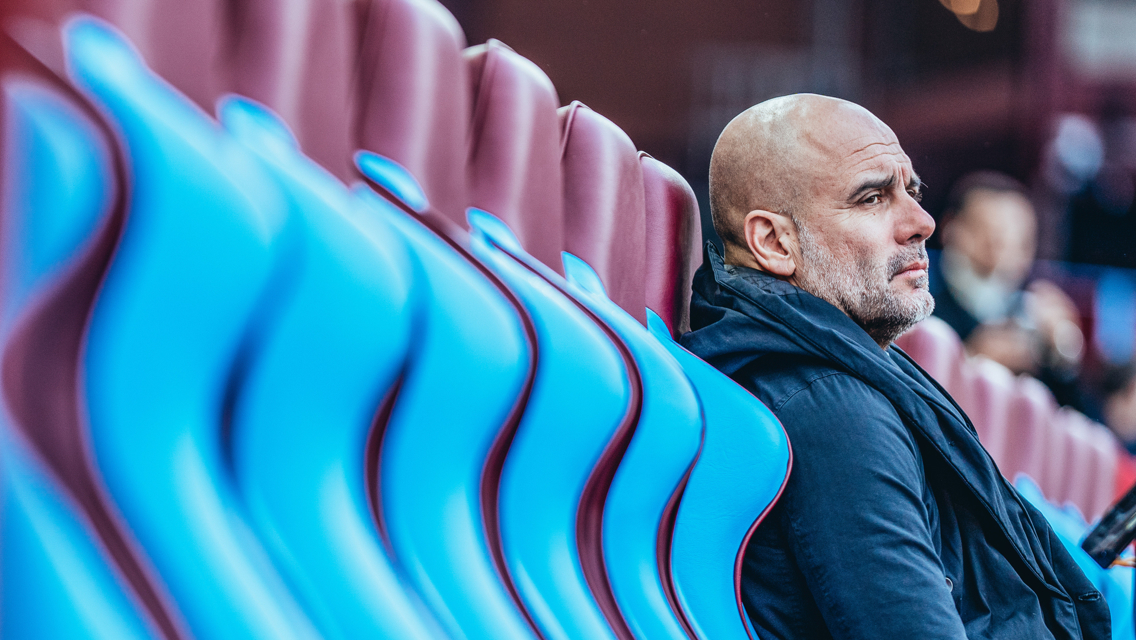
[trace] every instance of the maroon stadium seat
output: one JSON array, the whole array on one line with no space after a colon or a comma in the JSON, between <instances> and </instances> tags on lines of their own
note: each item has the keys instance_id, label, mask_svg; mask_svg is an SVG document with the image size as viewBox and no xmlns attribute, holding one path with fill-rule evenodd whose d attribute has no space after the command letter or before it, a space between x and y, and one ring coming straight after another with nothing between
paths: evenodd
<instances>
[{"instance_id":1,"label":"maroon stadium seat","mask_svg":"<svg viewBox=\"0 0 1136 640\"><path fill-rule=\"evenodd\" d=\"M1051 422L1058 409L1052 394L1044 384L1031 377L1021 377L1018 381L1016 393L1011 402L1004 464L999 464L1004 474L1011 479L1019 473L1025 473L1039 483L1045 469L1048 453L1048 443L1052 436Z\"/></svg>"},{"instance_id":2,"label":"maroon stadium seat","mask_svg":"<svg viewBox=\"0 0 1136 640\"><path fill-rule=\"evenodd\" d=\"M1061 497L1079 507L1086 518L1090 521L1101 515L1111 502L1112 485L1117 469L1117 449L1111 435L1105 428L1079 413L1071 411L1063 411L1062 416L1068 447L1064 452L1066 456L1061 484L1064 493Z\"/></svg>"},{"instance_id":3,"label":"maroon stadium seat","mask_svg":"<svg viewBox=\"0 0 1136 640\"><path fill-rule=\"evenodd\" d=\"M608 297L642 323L646 324L644 279L645 273L645 222L643 176L636 150L628 136L612 122L577 101L559 110L562 132L561 142L564 185L565 250L582 259L595 269L608 293Z\"/></svg>"},{"instance_id":4,"label":"maroon stadium seat","mask_svg":"<svg viewBox=\"0 0 1136 640\"><path fill-rule=\"evenodd\" d=\"M356 10L351 4L329 0L310 0L284 5L277 0L247 0L239 4L240 9L217 21L227 29L229 59L216 71L229 74L225 81L225 89L263 102L288 123L305 153L343 180L352 176L351 155L356 146L355 129ZM199 65L192 56L184 56L190 65ZM191 1L171 4L195 5ZM206 109L212 114L212 104Z\"/></svg>"},{"instance_id":5,"label":"maroon stadium seat","mask_svg":"<svg viewBox=\"0 0 1136 640\"><path fill-rule=\"evenodd\" d=\"M224 89L217 72L225 67L223 56L225 41L221 29L228 24L227 4L219 0L205 0L190 2L179 0L68 0L62 2L44 3L59 6L64 11L87 11L116 25L132 42L152 68L209 113L213 112L213 102Z\"/></svg>"},{"instance_id":6,"label":"maroon stadium seat","mask_svg":"<svg viewBox=\"0 0 1136 640\"><path fill-rule=\"evenodd\" d=\"M689 329L689 306L693 273L701 263L702 254L699 210L693 191L684 179L672 168L656 160L644 152L639 152L645 191L646 225L646 306L657 313L676 338Z\"/></svg>"},{"instance_id":7,"label":"maroon stadium seat","mask_svg":"<svg viewBox=\"0 0 1136 640\"><path fill-rule=\"evenodd\" d=\"M560 253L563 249L563 192L560 162L560 131L557 109L559 103L553 84L536 65L496 40L491 40L485 44L469 48L464 52L473 88L469 178L469 205L490 212L508 224L526 251L562 274Z\"/></svg>"},{"instance_id":8,"label":"maroon stadium seat","mask_svg":"<svg viewBox=\"0 0 1136 640\"><path fill-rule=\"evenodd\" d=\"M465 228L466 175L470 102L467 67L460 54L465 45L464 35L452 15L434 0L370 0L363 20L363 38L360 46L358 95L359 105L359 147L393 159L407 169L417 178L433 208Z\"/></svg>"},{"instance_id":9,"label":"maroon stadium seat","mask_svg":"<svg viewBox=\"0 0 1136 640\"><path fill-rule=\"evenodd\" d=\"M1009 413L1013 398L1016 394L1016 380L1013 374L1002 365L984 358L976 358L970 362L972 375L968 376L967 392L964 398L957 400L971 419L983 444L1001 469L1005 466L1008 435Z\"/></svg>"},{"instance_id":10,"label":"maroon stadium seat","mask_svg":"<svg viewBox=\"0 0 1136 640\"><path fill-rule=\"evenodd\" d=\"M1048 436L1045 441L1045 456L1041 470L1037 479L1039 485L1047 497L1056 504L1060 504L1068 500L1069 492L1065 486L1067 466L1080 457L1070 451L1079 444L1071 434L1070 423L1075 420L1075 411L1063 406L1053 417L1049 423Z\"/></svg>"},{"instance_id":11,"label":"maroon stadium seat","mask_svg":"<svg viewBox=\"0 0 1136 640\"><path fill-rule=\"evenodd\" d=\"M962 346L957 334L944 321L931 316L897 339L896 344L913 358L933 378L954 396L958 381L957 379L963 356Z\"/></svg>"},{"instance_id":12,"label":"maroon stadium seat","mask_svg":"<svg viewBox=\"0 0 1136 640\"><path fill-rule=\"evenodd\" d=\"M1111 431L1099 424L1091 424L1092 445L1096 451L1096 462L1093 469L1093 475L1088 494L1084 497L1085 503L1083 509L1087 518L1091 521L1103 515L1112 504L1115 480L1119 472L1120 459L1123 452Z\"/></svg>"}]
</instances>

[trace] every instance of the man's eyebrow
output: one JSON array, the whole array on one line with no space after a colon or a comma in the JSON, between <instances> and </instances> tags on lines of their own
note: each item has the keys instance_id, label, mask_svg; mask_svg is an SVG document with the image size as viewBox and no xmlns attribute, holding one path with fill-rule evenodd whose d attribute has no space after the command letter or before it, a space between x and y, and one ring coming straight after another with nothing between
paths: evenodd
<instances>
[{"instance_id":1,"label":"man's eyebrow","mask_svg":"<svg viewBox=\"0 0 1136 640\"><path fill-rule=\"evenodd\" d=\"M907 187L908 190L922 190L925 184L918 175L912 173L912 175L908 182Z\"/></svg>"},{"instance_id":2,"label":"man's eyebrow","mask_svg":"<svg viewBox=\"0 0 1136 640\"><path fill-rule=\"evenodd\" d=\"M852 191L848 199L855 200L865 193L874 190L886 190L894 185L896 179L894 174L891 175L868 178Z\"/></svg>"}]
</instances>

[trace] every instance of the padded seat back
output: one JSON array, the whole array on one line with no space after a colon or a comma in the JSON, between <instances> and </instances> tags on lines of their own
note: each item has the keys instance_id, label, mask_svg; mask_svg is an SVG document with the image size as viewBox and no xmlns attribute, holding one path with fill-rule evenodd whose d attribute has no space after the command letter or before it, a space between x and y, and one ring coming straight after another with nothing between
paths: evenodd
<instances>
[{"instance_id":1,"label":"padded seat back","mask_svg":"<svg viewBox=\"0 0 1136 640\"><path fill-rule=\"evenodd\" d=\"M217 72L225 67L224 52L227 42L220 28L226 17L226 5L218 0L199 0L191 3L174 0L100 0L96 2L69 1L52 3L65 12L88 11L113 24L129 38L149 67L203 109L211 110L215 100L223 88Z\"/></svg>"},{"instance_id":2,"label":"padded seat back","mask_svg":"<svg viewBox=\"0 0 1136 640\"><path fill-rule=\"evenodd\" d=\"M225 90L249 97L266 105L288 124L305 153L342 180L354 175L350 161L351 153L356 147L358 99L356 89L358 66L359 12L355 4L333 0L300 0L285 4L275 0L244 0L237 11L215 0L209 0L225 14L215 17L214 37L221 41L224 58L211 70ZM193 2L170 2L171 5L206 5L198 0ZM200 62L188 56L187 62L200 68ZM212 112L211 101L203 107Z\"/></svg>"},{"instance_id":3,"label":"padded seat back","mask_svg":"<svg viewBox=\"0 0 1136 640\"><path fill-rule=\"evenodd\" d=\"M612 122L577 101L559 110L562 131L561 160L564 182L565 251L577 256L594 269L612 301L645 326L645 198L641 165L632 141Z\"/></svg>"},{"instance_id":4,"label":"padded seat back","mask_svg":"<svg viewBox=\"0 0 1136 640\"><path fill-rule=\"evenodd\" d=\"M1062 407L1054 415L1048 426L1049 437L1044 440L1046 447L1044 463L1037 481L1042 490L1054 502L1059 504L1069 500L1069 492L1066 484L1067 470L1075 461L1083 457L1080 452L1082 440L1072 434L1071 422L1076 421L1076 412L1067 407Z\"/></svg>"},{"instance_id":5,"label":"padded seat back","mask_svg":"<svg viewBox=\"0 0 1136 640\"><path fill-rule=\"evenodd\" d=\"M647 308L655 312L676 338L689 330L689 308L693 275L702 260L700 217L696 198L688 183L673 169L640 151L639 155L643 176L645 193L646 273L645 294Z\"/></svg>"},{"instance_id":6,"label":"padded seat back","mask_svg":"<svg viewBox=\"0 0 1136 640\"><path fill-rule=\"evenodd\" d=\"M561 271L560 252L564 247L563 190L560 164L558 98L550 80L536 65L494 39L484 44L469 48L463 54L469 66L473 90L473 113L470 128L469 206L488 211L502 220L512 229L525 251L556 271Z\"/></svg>"},{"instance_id":7,"label":"padded seat back","mask_svg":"<svg viewBox=\"0 0 1136 640\"><path fill-rule=\"evenodd\" d=\"M1045 472L1049 455L1049 441L1055 437L1050 425L1058 408L1048 388L1036 378L1022 376L1018 381L1016 392L1010 406L1005 461L999 466L1005 476L1013 478L1021 472L1038 481Z\"/></svg>"},{"instance_id":8,"label":"padded seat back","mask_svg":"<svg viewBox=\"0 0 1136 640\"><path fill-rule=\"evenodd\" d=\"M933 316L921 322L896 340L896 344L912 357L925 371L950 393L954 396L959 385L958 374L965 356L958 335L945 322Z\"/></svg>"},{"instance_id":9,"label":"padded seat back","mask_svg":"<svg viewBox=\"0 0 1136 640\"><path fill-rule=\"evenodd\" d=\"M1084 516L1091 521L1101 516L1111 503L1111 486L1117 470L1117 450L1112 436L1103 426L1095 423L1082 414L1075 412L1063 412L1062 417L1069 447L1065 453L1066 459L1061 485L1062 491L1059 498L1071 502L1078 507Z\"/></svg>"},{"instance_id":10,"label":"padded seat back","mask_svg":"<svg viewBox=\"0 0 1136 640\"><path fill-rule=\"evenodd\" d=\"M359 50L358 107L359 148L386 156L401 164L415 176L434 208L464 228L467 202L466 175L470 109L470 85L467 78L467 66L460 55L466 41L455 19L436 0L367 0L361 22L363 38Z\"/></svg>"},{"instance_id":11,"label":"padded seat back","mask_svg":"<svg viewBox=\"0 0 1136 640\"><path fill-rule=\"evenodd\" d=\"M970 361L971 374L968 378L968 391L962 398L957 400L974 424L981 442L1001 468L1006 461L1007 453L1010 410L1016 390L1016 379L1012 373L1002 365L984 358L977 358Z\"/></svg>"}]
</instances>

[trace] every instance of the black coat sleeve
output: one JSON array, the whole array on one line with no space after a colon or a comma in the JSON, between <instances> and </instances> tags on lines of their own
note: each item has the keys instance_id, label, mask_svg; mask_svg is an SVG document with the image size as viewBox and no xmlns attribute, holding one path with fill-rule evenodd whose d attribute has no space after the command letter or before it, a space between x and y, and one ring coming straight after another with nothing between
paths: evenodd
<instances>
[{"instance_id":1,"label":"black coat sleeve","mask_svg":"<svg viewBox=\"0 0 1136 640\"><path fill-rule=\"evenodd\" d=\"M786 428L793 448L794 464L783 499L791 550L830 632L836 639L966 639L935 544L933 502L929 499L920 451L913 437L889 402L875 390L847 374L831 373L813 379L806 387L787 396L774 410Z\"/></svg>"}]
</instances>

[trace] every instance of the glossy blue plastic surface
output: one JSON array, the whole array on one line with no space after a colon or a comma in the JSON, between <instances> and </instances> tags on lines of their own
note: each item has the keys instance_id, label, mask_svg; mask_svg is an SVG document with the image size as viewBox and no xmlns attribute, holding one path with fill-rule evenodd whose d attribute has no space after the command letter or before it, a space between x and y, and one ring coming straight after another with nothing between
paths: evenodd
<instances>
[{"instance_id":1,"label":"glossy blue plastic surface","mask_svg":"<svg viewBox=\"0 0 1136 640\"><path fill-rule=\"evenodd\" d=\"M440 634L422 605L399 579L381 544L363 482L366 443L379 402L395 383L410 349L410 320L421 300L414 300L409 259L398 236L373 215L357 223L359 204L350 190L301 154L285 126L264 108L245 99L229 98L222 103L219 114L224 125L261 157L288 200L291 224L298 237L281 300L249 357L246 377L233 419L235 465L243 497L274 558L326 638L430 638Z\"/></svg>"},{"instance_id":2,"label":"glossy blue plastic surface","mask_svg":"<svg viewBox=\"0 0 1136 640\"><path fill-rule=\"evenodd\" d=\"M6 106L4 136L6 162L3 179L4 217L4 324L10 323L15 313L27 303L29 294L60 274L68 260L75 257L109 207L113 184L107 151L99 133L86 115L56 91L30 81L8 80L3 83Z\"/></svg>"},{"instance_id":3,"label":"glossy blue plastic surface","mask_svg":"<svg viewBox=\"0 0 1136 640\"><path fill-rule=\"evenodd\" d=\"M430 207L427 198L419 182L402 165L387 157L368 151L357 151L355 155L355 163L361 171L396 197L413 210L420 213L424 212Z\"/></svg>"},{"instance_id":4,"label":"glossy blue plastic surface","mask_svg":"<svg viewBox=\"0 0 1136 640\"><path fill-rule=\"evenodd\" d=\"M153 630L143 621L135 602L100 547L91 540L97 539L79 508L7 422L7 407L0 409L0 547L0 637L15 640L50 638L150 638ZM26 81L8 80L2 85L5 94L4 207L2 240L3 314L0 331L6 342L14 321L62 275L84 248L109 206L110 181L106 149L96 128L86 115L55 90Z\"/></svg>"},{"instance_id":5,"label":"glossy blue plastic surface","mask_svg":"<svg viewBox=\"0 0 1136 640\"><path fill-rule=\"evenodd\" d=\"M138 614L120 581L90 538L90 529L76 507L34 457L11 435L9 425L0 423L0 521L3 525L0 553L0 578L4 587L0 592L0 636L8 640L38 640L46 638L86 639L111 638L129 640L155 637L152 631Z\"/></svg>"},{"instance_id":6,"label":"glossy blue plastic surface","mask_svg":"<svg viewBox=\"0 0 1136 640\"><path fill-rule=\"evenodd\" d=\"M415 352L407 370L384 437L380 468L380 486L390 539L400 565L452 636L472 638L533 638L533 633L498 575L487 544L481 505L481 474L491 447L519 396L530 369L530 350L520 317L505 296L443 239L372 192L361 188L359 196L371 203L373 212L401 233L412 251L416 287L426 302L415 321L412 337Z\"/></svg>"},{"instance_id":7,"label":"glossy blue plastic surface","mask_svg":"<svg viewBox=\"0 0 1136 640\"><path fill-rule=\"evenodd\" d=\"M677 359L700 397L705 420L705 434L702 450L692 472L676 519L672 551L672 564L676 590L696 632L703 638L744 640L750 637L748 617L744 614L735 583L735 568L748 532L777 498L789 474L790 454L788 438L776 417L757 399L725 375L673 342L669 328L655 313L648 311L650 332Z\"/></svg>"},{"instance_id":8,"label":"glossy blue plastic surface","mask_svg":"<svg viewBox=\"0 0 1136 640\"><path fill-rule=\"evenodd\" d=\"M543 278L521 262L534 264L505 223L485 212L471 208L468 215L473 234L473 251L509 284L532 315L538 337L540 357L533 391L503 470L500 492L501 533L508 566L524 599L546 638L553 640L576 638L615 638L586 583L576 542L576 517L582 491L602 451L620 426L630 400L628 375L622 357L602 330L570 300L545 278L555 278L566 285L565 280L548 268Z\"/></svg>"},{"instance_id":9,"label":"glossy blue plastic surface","mask_svg":"<svg viewBox=\"0 0 1136 640\"><path fill-rule=\"evenodd\" d=\"M613 480L604 511L604 545L605 561L614 594L633 633L641 638L688 638L666 597L658 560L658 538L665 509L697 455L701 443L703 424L697 397L678 363L641 324L607 298L596 272L579 258L565 252L563 265L574 294L592 309L618 333L631 351L639 367L643 388L643 405L638 426Z\"/></svg>"},{"instance_id":10,"label":"glossy blue plastic surface","mask_svg":"<svg viewBox=\"0 0 1136 640\"><path fill-rule=\"evenodd\" d=\"M64 28L68 70L75 84L114 121L130 162L130 207L123 236L90 320L84 375L92 446L110 493L179 605L193 634L203 638L313 638L317 633L287 591L246 522L226 467L222 423L228 382L247 336L257 333L256 315L274 272L285 207L270 179L247 149L227 137L209 117L149 72L120 36L91 18L78 18Z\"/></svg>"}]
</instances>

